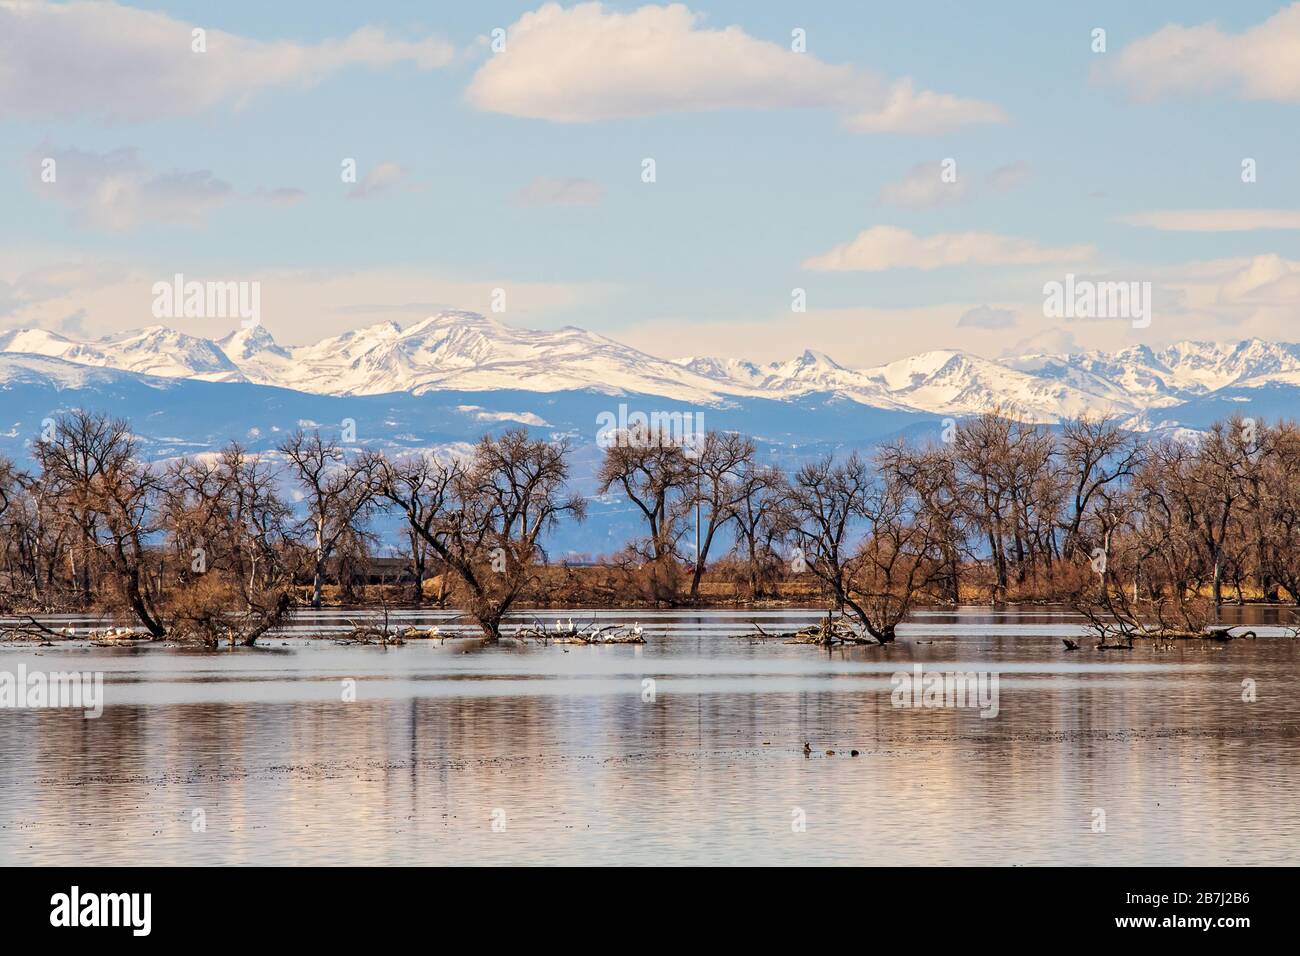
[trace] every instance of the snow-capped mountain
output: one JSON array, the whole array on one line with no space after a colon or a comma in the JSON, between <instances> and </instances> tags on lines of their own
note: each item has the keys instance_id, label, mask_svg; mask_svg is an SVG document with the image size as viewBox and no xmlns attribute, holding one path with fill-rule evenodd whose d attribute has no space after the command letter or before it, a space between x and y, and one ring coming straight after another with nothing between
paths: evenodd
<instances>
[{"instance_id":1,"label":"snow-capped mountain","mask_svg":"<svg viewBox=\"0 0 1300 956\"><path fill-rule=\"evenodd\" d=\"M1252 339L1231 343L1184 341L1158 351L1140 345L1112 353L1091 351L1070 355L1026 355L1004 360L1008 366L1040 376L1055 377L1091 391L1110 385L1138 404L1149 408L1169 405L1192 396L1205 395L1229 386L1284 381L1300 372L1300 346Z\"/></svg>"},{"instance_id":2,"label":"snow-capped mountain","mask_svg":"<svg viewBox=\"0 0 1300 956\"><path fill-rule=\"evenodd\" d=\"M525 330L470 312L443 312L404 329L390 321L301 346L280 346L265 327L244 328L214 342L158 326L83 343L42 329L20 329L0 334L0 378L40 375L42 370L69 388L70 366L92 367L163 378L273 386L307 394L338 396L423 395L434 392L593 392L606 395L656 396L669 401L720 408L755 399L783 401L819 396L880 410L960 416L999 407L1045 422L1083 413L1119 415L1137 427L1171 418L1162 411L1233 388L1300 387L1300 346L1251 339L1233 343L1181 342L1159 350L1138 346L1115 352L1031 353L994 360L955 350L935 350L871 368L849 368L814 350L787 361L763 364L718 357L659 358L600 335L572 327L551 331ZM62 360L42 367L36 357Z\"/></svg>"},{"instance_id":3,"label":"snow-capped mountain","mask_svg":"<svg viewBox=\"0 0 1300 956\"><path fill-rule=\"evenodd\" d=\"M611 394L634 392L665 395L684 401L716 403L723 397L712 382L670 361L657 358L604 337L572 327L543 332L518 329L472 312L445 312L403 329L391 322L348 333L292 350L292 367L274 378L274 384L313 391L317 383L329 382L331 394L371 395L398 392L421 394L433 390L489 390L507 388L539 392L590 389Z\"/></svg>"},{"instance_id":4,"label":"snow-capped mountain","mask_svg":"<svg viewBox=\"0 0 1300 956\"><path fill-rule=\"evenodd\" d=\"M77 342L58 334L38 329L22 329L0 333L0 352L31 354L63 359L77 364L115 369L168 378L193 378L208 381L242 381L242 373L216 342L174 331L161 326L115 334L93 342Z\"/></svg>"}]
</instances>

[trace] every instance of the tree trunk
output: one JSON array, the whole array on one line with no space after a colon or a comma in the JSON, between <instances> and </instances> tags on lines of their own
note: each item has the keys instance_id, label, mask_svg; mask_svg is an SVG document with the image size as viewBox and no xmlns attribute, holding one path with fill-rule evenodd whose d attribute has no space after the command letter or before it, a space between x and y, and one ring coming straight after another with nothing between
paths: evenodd
<instances>
[{"instance_id":1,"label":"tree trunk","mask_svg":"<svg viewBox=\"0 0 1300 956\"><path fill-rule=\"evenodd\" d=\"M318 557L314 565L313 590L311 603L312 609L320 609L322 605L323 561Z\"/></svg>"}]
</instances>

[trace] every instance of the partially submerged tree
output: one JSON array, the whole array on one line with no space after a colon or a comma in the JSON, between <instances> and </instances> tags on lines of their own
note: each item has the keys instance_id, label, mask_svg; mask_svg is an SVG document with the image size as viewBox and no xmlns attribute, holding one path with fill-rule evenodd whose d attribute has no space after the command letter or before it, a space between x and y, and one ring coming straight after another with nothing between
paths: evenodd
<instances>
[{"instance_id":1,"label":"partially submerged tree","mask_svg":"<svg viewBox=\"0 0 1300 956\"><path fill-rule=\"evenodd\" d=\"M873 637L885 642L884 632L875 630L867 609L858 602L853 581L855 563L853 558L870 483L866 465L855 451L839 463L831 455L803 465L793 477L791 491L792 537L797 549L793 562L797 568L806 568L827 586L834 596L838 610L847 608Z\"/></svg>"},{"instance_id":2,"label":"partially submerged tree","mask_svg":"<svg viewBox=\"0 0 1300 956\"><path fill-rule=\"evenodd\" d=\"M35 442L34 454L41 466L42 475L80 532L83 549L82 570L83 587L90 588L92 560L107 570L100 597L117 597L150 633L157 638L167 633L157 603L157 591L150 587L147 541L158 529L157 521L162 482L157 474L137 460L137 444L126 421L80 411L58 416L52 437Z\"/></svg>"},{"instance_id":3,"label":"partially submerged tree","mask_svg":"<svg viewBox=\"0 0 1300 956\"><path fill-rule=\"evenodd\" d=\"M502 620L526 588L536 583L536 569L546 558L540 539L565 516L580 520L585 516L585 499L568 492L567 444L534 439L520 428L495 437L484 436L466 463L425 473L411 466L384 469L378 486L384 498L402 511L410 529L421 537L458 580L462 605L490 642L499 639Z\"/></svg>"},{"instance_id":4,"label":"partially submerged tree","mask_svg":"<svg viewBox=\"0 0 1300 956\"><path fill-rule=\"evenodd\" d=\"M933 575L938 597L954 605L961 602L962 563L969 555L967 544L966 510L957 478L955 460L948 446L912 448L900 440L882 447L876 459L878 469L891 481L899 484L915 497L915 512L925 523L936 550L939 566Z\"/></svg>"},{"instance_id":5,"label":"partially submerged tree","mask_svg":"<svg viewBox=\"0 0 1300 956\"><path fill-rule=\"evenodd\" d=\"M232 442L216 461L181 459L168 470L165 526L174 551L177 582L167 606L173 634L215 644L222 640L251 647L261 635L287 621L293 602L293 582L297 564L290 532L291 512L275 491L274 473L263 461Z\"/></svg>"}]
</instances>

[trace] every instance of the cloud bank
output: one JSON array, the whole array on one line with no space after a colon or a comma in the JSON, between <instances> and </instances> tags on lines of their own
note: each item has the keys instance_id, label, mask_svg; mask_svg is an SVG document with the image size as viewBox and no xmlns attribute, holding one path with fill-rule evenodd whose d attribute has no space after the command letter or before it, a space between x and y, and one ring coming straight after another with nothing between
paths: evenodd
<instances>
[{"instance_id":1,"label":"cloud bank","mask_svg":"<svg viewBox=\"0 0 1300 956\"><path fill-rule=\"evenodd\" d=\"M466 94L470 104L481 110L570 124L669 113L740 109L814 108L839 112L846 127L860 132L932 133L967 124L1003 122L1007 117L994 104L916 89L909 77L890 84L874 73L849 66L826 64L811 54L751 36L737 26L706 30L699 15L681 4L642 7L626 14L610 11L599 3L584 3L567 9L551 2L524 15L507 30L505 50L492 55L473 77Z\"/></svg>"},{"instance_id":2,"label":"cloud bank","mask_svg":"<svg viewBox=\"0 0 1300 956\"><path fill-rule=\"evenodd\" d=\"M354 66L378 68L406 63L424 71L448 64L454 55L453 47L436 38L397 40L370 26L342 38L309 45L286 41L262 42L217 30L205 31L206 52L194 52L193 26L161 13L106 2L34 3L23 0L0 0L0 115L89 115L109 122L137 122L165 116L194 115L221 104L241 106L258 93L274 87L309 86L342 69Z\"/></svg>"}]
</instances>

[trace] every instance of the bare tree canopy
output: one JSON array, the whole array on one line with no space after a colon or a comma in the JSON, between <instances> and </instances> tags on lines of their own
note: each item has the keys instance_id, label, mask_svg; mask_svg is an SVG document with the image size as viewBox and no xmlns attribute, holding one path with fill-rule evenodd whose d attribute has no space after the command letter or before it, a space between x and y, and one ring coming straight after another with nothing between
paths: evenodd
<instances>
[{"instance_id":1,"label":"bare tree canopy","mask_svg":"<svg viewBox=\"0 0 1300 956\"><path fill-rule=\"evenodd\" d=\"M765 461L753 438L715 431L687 443L642 424L611 436L595 473L595 494L635 515L642 532L602 564L611 583L591 585L603 600L668 604L703 601L705 585L734 599L830 602L866 641L888 643L917 604L1020 601L1070 602L1104 634L1198 633L1216 621L1224 602L1300 600L1300 428L1233 417L1197 435L1137 436L1110 420L1077 419L1049 429L995 410L947 427L940 440L887 442L869 457L849 448L805 462L789 474ZM546 547L561 522L584 520L588 502L571 487L570 446L516 429L488 436L460 454L351 452L318 432L292 434L270 456L255 455L236 444L206 455L148 464L127 422L91 412L71 411L33 442L26 467L0 457L0 605L12 609L98 609L132 620L151 637L250 644L286 620L296 605L356 601L355 583L373 581L384 515L396 519L414 602L423 601L425 582L436 583L436 600L461 609L490 642L499 639L504 618L522 602L544 602L556 578ZM578 586L569 567L561 578ZM699 547L683 546L692 531Z\"/></svg>"}]
</instances>

